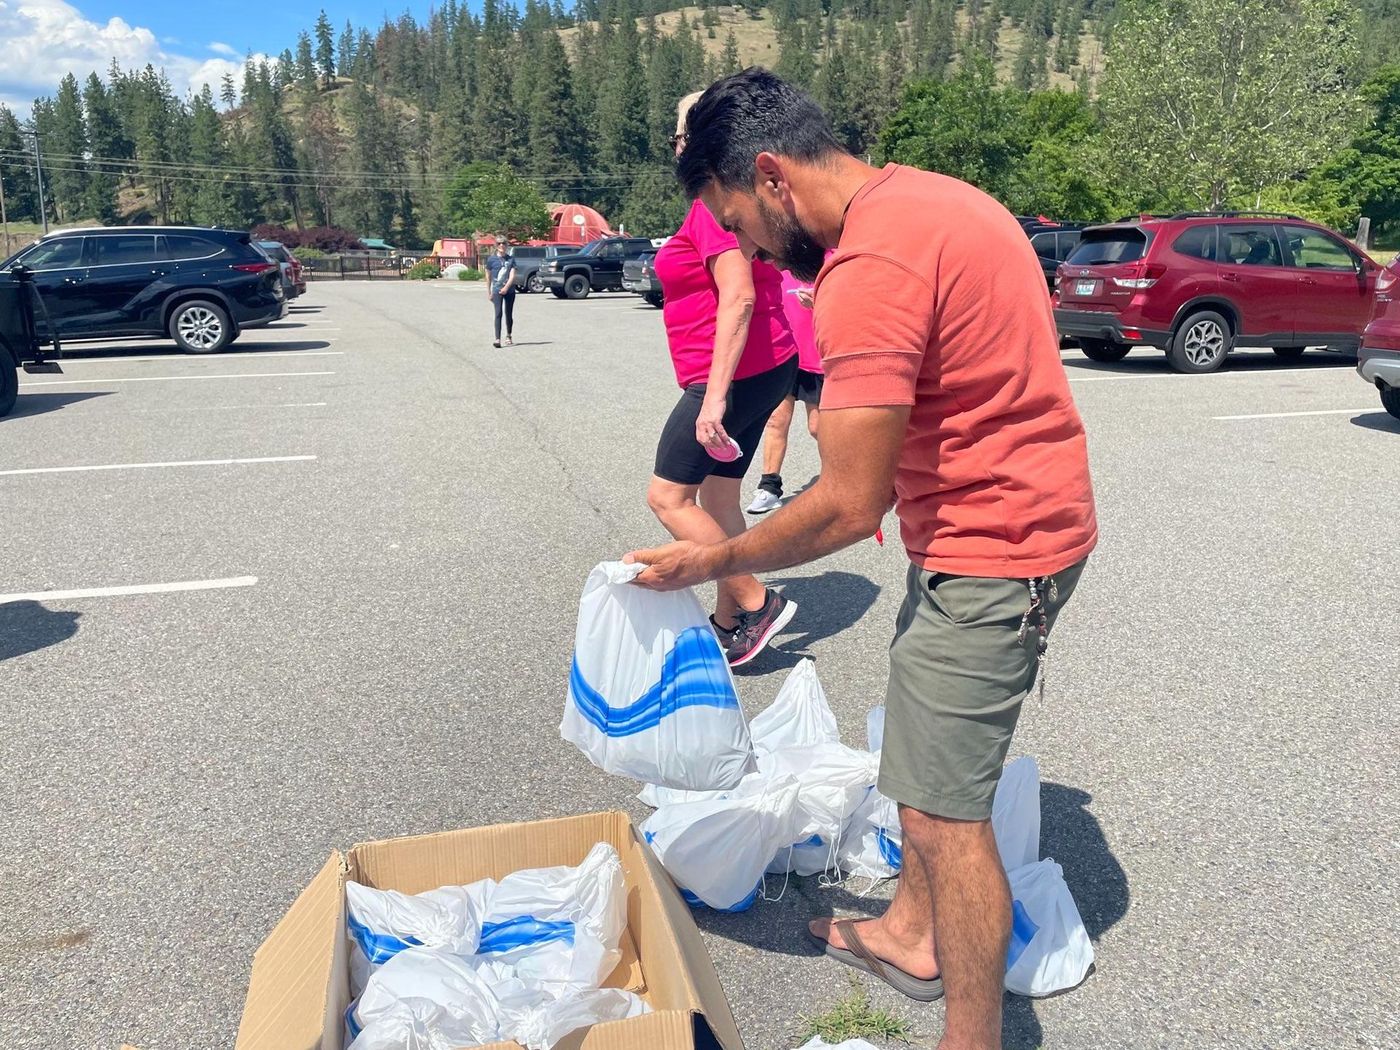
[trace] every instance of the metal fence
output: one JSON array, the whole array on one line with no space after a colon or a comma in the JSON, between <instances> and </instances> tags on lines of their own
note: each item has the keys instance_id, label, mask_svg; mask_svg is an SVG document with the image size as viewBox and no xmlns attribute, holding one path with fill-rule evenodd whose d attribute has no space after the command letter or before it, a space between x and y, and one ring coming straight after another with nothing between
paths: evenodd
<instances>
[{"instance_id":1,"label":"metal fence","mask_svg":"<svg viewBox=\"0 0 1400 1050\"><path fill-rule=\"evenodd\" d=\"M366 280L401 279L418 263L426 259L432 259L438 262L440 270L457 263L471 267L479 261L471 256L433 256L423 253L389 257L338 255L315 258L300 258L306 278L317 280Z\"/></svg>"}]
</instances>

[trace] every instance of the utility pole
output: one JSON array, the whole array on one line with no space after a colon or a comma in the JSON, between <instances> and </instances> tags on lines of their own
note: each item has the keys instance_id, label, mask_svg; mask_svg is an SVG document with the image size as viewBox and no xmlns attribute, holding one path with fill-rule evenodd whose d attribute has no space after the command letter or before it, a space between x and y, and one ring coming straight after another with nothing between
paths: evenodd
<instances>
[{"instance_id":1,"label":"utility pole","mask_svg":"<svg viewBox=\"0 0 1400 1050\"><path fill-rule=\"evenodd\" d=\"M41 155L37 127L32 133L36 168L36 175L39 203L39 207L43 231L46 236L49 231L44 192Z\"/></svg>"},{"instance_id":2,"label":"utility pole","mask_svg":"<svg viewBox=\"0 0 1400 1050\"><path fill-rule=\"evenodd\" d=\"M3 230L3 245L0 245L0 255L8 256L10 249L10 241L4 191L3 170L0 168L0 226Z\"/></svg>"}]
</instances>

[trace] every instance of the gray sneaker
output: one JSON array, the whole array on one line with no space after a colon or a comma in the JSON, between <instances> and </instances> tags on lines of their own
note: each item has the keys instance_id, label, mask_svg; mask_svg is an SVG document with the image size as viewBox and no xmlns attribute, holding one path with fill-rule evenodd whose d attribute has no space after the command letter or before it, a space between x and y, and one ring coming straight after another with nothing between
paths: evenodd
<instances>
[{"instance_id":1,"label":"gray sneaker","mask_svg":"<svg viewBox=\"0 0 1400 1050\"><path fill-rule=\"evenodd\" d=\"M763 606L755 611L741 611L738 615L738 626L733 641L727 648L727 657L731 668L743 666L757 657L762 650L768 646L774 636L790 622L797 609L796 604L769 589Z\"/></svg>"},{"instance_id":2,"label":"gray sneaker","mask_svg":"<svg viewBox=\"0 0 1400 1050\"><path fill-rule=\"evenodd\" d=\"M719 643L721 649L727 651L733 643L741 625L737 623L733 628L724 628L717 624L713 615L709 615L709 621L710 625Z\"/></svg>"}]
</instances>

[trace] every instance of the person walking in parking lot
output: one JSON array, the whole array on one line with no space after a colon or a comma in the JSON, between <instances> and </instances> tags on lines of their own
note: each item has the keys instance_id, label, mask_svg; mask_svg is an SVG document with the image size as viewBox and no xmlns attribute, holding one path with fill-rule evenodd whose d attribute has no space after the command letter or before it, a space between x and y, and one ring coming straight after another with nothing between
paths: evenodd
<instances>
[{"instance_id":1,"label":"person walking in parking lot","mask_svg":"<svg viewBox=\"0 0 1400 1050\"><path fill-rule=\"evenodd\" d=\"M703 203L696 200L678 231L657 254L654 265L664 291L663 319L676 378L683 392L661 432L647 502L660 521L675 538L711 544L742 533L746 527L741 501L742 480L754 456L769 416L792 389L798 353L781 302L781 274L741 250L736 236L721 229ZM750 573L720 577L711 623L732 667L752 662L794 615L796 604L767 588ZM683 122L698 93L680 101L675 146L678 153L684 145Z\"/></svg>"},{"instance_id":2,"label":"person walking in parking lot","mask_svg":"<svg viewBox=\"0 0 1400 1050\"><path fill-rule=\"evenodd\" d=\"M926 1002L947 995L941 1050L996 1050L1001 1044L1003 984L1012 905L990 821L993 798L1022 704L1042 670L1049 635L1098 537L1084 429L1072 399L1039 262L1015 219L994 198L954 178L893 164L878 170L845 152L816 103L766 70L749 69L713 84L689 113L678 173L689 196L700 199L743 248L815 283L815 332L825 371L819 442L821 474L812 486L743 534L632 552L625 559L648 566L635 583L663 590L803 564L871 536L894 499L908 558L907 589L891 648L879 790L899 803L904 867L890 908L875 920L813 920L809 929L826 955Z\"/></svg>"},{"instance_id":3,"label":"person walking in parking lot","mask_svg":"<svg viewBox=\"0 0 1400 1050\"><path fill-rule=\"evenodd\" d=\"M514 261L510 256L507 242L504 237L497 237L495 253L486 260L488 296L494 306L494 328L495 336L493 347L499 348L501 344L503 313L505 322L505 345L513 346L513 312L516 294Z\"/></svg>"}]
</instances>

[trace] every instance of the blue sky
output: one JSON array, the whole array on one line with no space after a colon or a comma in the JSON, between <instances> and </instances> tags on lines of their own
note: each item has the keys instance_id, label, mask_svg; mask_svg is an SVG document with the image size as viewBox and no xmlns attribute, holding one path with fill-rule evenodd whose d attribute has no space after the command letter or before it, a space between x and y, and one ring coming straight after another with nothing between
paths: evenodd
<instances>
[{"instance_id":1,"label":"blue sky","mask_svg":"<svg viewBox=\"0 0 1400 1050\"><path fill-rule=\"evenodd\" d=\"M25 115L36 96L52 94L64 73L73 72L80 80L93 70L105 71L114 55L123 66L143 66L148 62L166 69L177 90L197 89L205 82L216 84L226 71L237 71L245 54L275 54L285 47L294 48L298 31L312 27L320 7L279 0L0 0L0 102ZM348 17L355 25L378 26L387 12L393 18L407 10L424 18L433 6L426 0L348 0L326 5L327 14L339 32Z\"/></svg>"}]
</instances>

